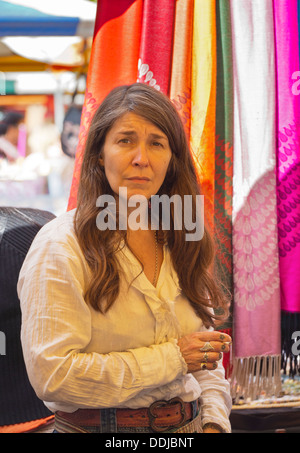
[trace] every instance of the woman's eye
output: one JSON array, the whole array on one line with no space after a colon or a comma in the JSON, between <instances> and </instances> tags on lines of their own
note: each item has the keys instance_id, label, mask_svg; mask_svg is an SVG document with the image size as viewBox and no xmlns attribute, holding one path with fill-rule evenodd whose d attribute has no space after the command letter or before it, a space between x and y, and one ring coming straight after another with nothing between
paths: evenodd
<instances>
[{"instance_id":1,"label":"woman's eye","mask_svg":"<svg viewBox=\"0 0 300 453\"><path fill-rule=\"evenodd\" d=\"M163 144L159 142L153 142L153 146L158 147L163 147Z\"/></svg>"},{"instance_id":2,"label":"woman's eye","mask_svg":"<svg viewBox=\"0 0 300 453\"><path fill-rule=\"evenodd\" d=\"M122 138L124 139L120 139L118 143L123 143L127 144L130 143L130 139L126 138Z\"/></svg>"}]
</instances>

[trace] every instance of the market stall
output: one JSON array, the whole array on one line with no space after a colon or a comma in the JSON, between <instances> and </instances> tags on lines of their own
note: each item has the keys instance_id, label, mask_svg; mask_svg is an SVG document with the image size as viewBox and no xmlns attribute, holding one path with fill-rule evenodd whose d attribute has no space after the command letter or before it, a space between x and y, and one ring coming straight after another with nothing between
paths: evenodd
<instances>
[{"instance_id":1,"label":"market stall","mask_svg":"<svg viewBox=\"0 0 300 453\"><path fill-rule=\"evenodd\" d=\"M233 353L224 356L224 363L231 385L234 404L231 419L235 432L258 431L299 430L299 386L300 354L293 352L294 333L299 332L300 296L300 118L299 89L300 67L299 34L300 1L244 0L242 9L239 0L186 1L182 0L121 0L117 2L100 0L96 12L94 4L95 24L76 158L68 209L76 208L78 184L88 127L95 110L109 91L117 85L139 82L148 84L165 93L171 98L182 117L204 193L206 214L217 243L217 273L232 294L231 318L218 329L233 335ZM78 36L79 21L68 14L66 8L60 18L46 7L33 14L32 40L43 29L47 35L57 29L59 34ZM1 41L4 52L17 52L17 42L7 36L14 31L10 22ZM25 1L0 2L7 12L11 11L15 20L17 14L13 7L24 7ZM57 54L54 58L38 59L38 63L53 68L61 63ZM20 20L15 39L24 25ZM20 52L28 60L29 54ZM31 7L39 3L32 0ZM38 28L39 20L44 24Z\"/></svg>"},{"instance_id":2,"label":"market stall","mask_svg":"<svg viewBox=\"0 0 300 453\"><path fill-rule=\"evenodd\" d=\"M24 116L24 125L20 131L20 139L18 145L20 159L14 163L1 162L0 179L0 199L2 205L26 206L30 205L40 209L45 208L57 214L66 209L67 194L71 183L65 184L61 178L71 180L74 162L61 149L60 136L64 127L65 116L72 102L80 110L82 106L85 88L85 77L88 66L96 13L96 4L85 0L70 2L51 2L19 1L0 1L0 86L2 95L0 109L3 116L8 110L20 111ZM54 136L54 124L56 128L56 136ZM39 147L34 143L39 140Z\"/></svg>"},{"instance_id":3,"label":"market stall","mask_svg":"<svg viewBox=\"0 0 300 453\"><path fill-rule=\"evenodd\" d=\"M232 318L219 328L233 335L233 356L225 357L224 362L231 382L233 398L236 404L282 396L282 374L291 372L292 379L299 371L299 355L291 354L295 323L285 321L291 318L296 320L300 312L300 218L299 214L300 192L300 105L298 99L297 82L300 73L299 52L299 2L292 0L276 2L268 0L244 0L242 8L239 0L202 2L161 0L154 3L150 1L120 1L112 6L109 0L102 0L98 5L95 33L89 68L87 90L81 123L81 130L68 209L75 207L79 176L88 127L94 112L106 94L116 85L138 82L148 84L169 95L180 113L184 122L205 198L205 212L217 242L217 273L232 293Z\"/></svg>"}]
</instances>

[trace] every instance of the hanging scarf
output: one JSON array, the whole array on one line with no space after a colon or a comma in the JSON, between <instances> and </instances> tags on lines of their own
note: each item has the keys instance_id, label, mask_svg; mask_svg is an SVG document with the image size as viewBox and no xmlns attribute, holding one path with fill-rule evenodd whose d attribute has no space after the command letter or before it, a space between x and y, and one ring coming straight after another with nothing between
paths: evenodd
<instances>
[{"instance_id":1,"label":"hanging scarf","mask_svg":"<svg viewBox=\"0 0 300 453\"><path fill-rule=\"evenodd\" d=\"M231 21L229 3L225 0L219 0L216 5L217 41L217 83L216 106L216 122L215 163L215 182L214 205L214 216L216 248L216 274L225 286L227 291L232 295L233 291L232 258L232 184L233 162L233 89L232 66ZM218 328L232 336L232 319L230 315L228 320ZM225 354L223 362L227 375L230 375L230 354Z\"/></svg>"},{"instance_id":2,"label":"hanging scarf","mask_svg":"<svg viewBox=\"0 0 300 453\"><path fill-rule=\"evenodd\" d=\"M272 0L244 0L242 9L239 0L231 0L231 9L233 44L234 102L234 163L233 186L233 253L234 275L234 351L233 370L231 379L233 399L237 400L241 397L255 399L265 392L267 396L279 393L281 387L280 376L280 305L279 272L277 241L276 190L275 154L275 78L273 9Z\"/></svg>"},{"instance_id":3,"label":"hanging scarf","mask_svg":"<svg viewBox=\"0 0 300 453\"><path fill-rule=\"evenodd\" d=\"M219 0L217 4L217 79L216 124L215 163L215 221L217 225L216 231L218 235L218 245L220 249L218 254L221 277L231 293L233 292L232 281L232 200L233 153L233 88L232 65L231 22L229 3L224 0Z\"/></svg>"},{"instance_id":4,"label":"hanging scarf","mask_svg":"<svg viewBox=\"0 0 300 453\"><path fill-rule=\"evenodd\" d=\"M173 50L171 75L170 86L170 98L174 104L183 122L188 140L190 136L191 110L191 78L192 56L193 15L194 4L194 0L177 0L176 5Z\"/></svg>"},{"instance_id":5,"label":"hanging scarf","mask_svg":"<svg viewBox=\"0 0 300 453\"><path fill-rule=\"evenodd\" d=\"M216 7L215 0L208 2L205 0L199 0L194 3L193 37L192 50L192 98L191 139L190 143L199 178L204 196L204 204L205 214L209 227L213 232L214 179L215 157L214 158L215 140L215 120L216 98Z\"/></svg>"},{"instance_id":6,"label":"hanging scarf","mask_svg":"<svg viewBox=\"0 0 300 453\"><path fill-rule=\"evenodd\" d=\"M158 0L154 2L151 0L144 0L141 40L139 64L138 82L146 83L168 95L169 91L169 85L171 65L173 38L173 32L175 12L175 4L174 0Z\"/></svg>"},{"instance_id":7,"label":"hanging scarf","mask_svg":"<svg viewBox=\"0 0 300 453\"><path fill-rule=\"evenodd\" d=\"M77 193L86 139L91 120L97 108L108 93L115 87L119 85L128 84L136 82L140 41L142 14L143 4L142 0L120 0L116 3L109 0L102 0L98 3L93 42L88 72L86 93L82 113L78 147L76 155L75 166L71 190L69 199L68 210L76 208Z\"/></svg>"},{"instance_id":8,"label":"hanging scarf","mask_svg":"<svg viewBox=\"0 0 300 453\"><path fill-rule=\"evenodd\" d=\"M283 368L286 373L290 367L289 371L293 376L297 371L297 357L291 351L293 342L291 337L294 331L300 331L300 140L300 101L299 97L300 93L297 73L300 69L299 60L299 52L298 7L300 3L295 0L283 0L279 2L274 0L277 81L278 92L277 97L277 198L278 220L278 239L281 289L282 326Z\"/></svg>"}]
</instances>

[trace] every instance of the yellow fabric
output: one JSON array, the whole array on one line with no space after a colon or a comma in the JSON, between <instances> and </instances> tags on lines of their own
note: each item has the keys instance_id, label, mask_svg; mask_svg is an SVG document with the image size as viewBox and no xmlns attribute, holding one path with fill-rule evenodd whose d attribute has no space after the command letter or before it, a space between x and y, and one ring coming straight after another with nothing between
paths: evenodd
<instances>
[{"instance_id":1,"label":"yellow fabric","mask_svg":"<svg viewBox=\"0 0 300 453\"><path fill-rule=\"evenodd\" d=\"M215 145L215 116L216 94L216 27L215 0L195 0L194 7L193 39L192 58L192 96L191 137L190 141L191 147L196 164L199 178L205 197L205 212L210 214L209 221L212 227L214 193Z\"/></svg>"}]
</instances>

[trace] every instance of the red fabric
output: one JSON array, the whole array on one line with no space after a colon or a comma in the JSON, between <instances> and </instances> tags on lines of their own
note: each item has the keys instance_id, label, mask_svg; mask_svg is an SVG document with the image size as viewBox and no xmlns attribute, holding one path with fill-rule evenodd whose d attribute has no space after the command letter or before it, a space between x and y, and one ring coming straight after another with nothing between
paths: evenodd
<instances>
[{"instance_id":1,"label":"red fabric","mask_svg":"<svg viewBox=\"0 0 300 453\"><path fill-rule=\"evenodd\" d=\"M229 378L231 374L232 370L232 356L231 358L232 352L230 351L228 352L223 354L222 364L223 364L225 370L225 374L226 378ZM230 328L226 329L220 328L219 330L224 333L232 337L232 329Z\"/></svg>"},{"instance_id":2,"label":"red fabric","mask_svg":"<svg viewBox=\"0 0 300 453\"><path fill-rule=\"evenodd\" d=\"M169 89L170 74L172 61L173 34L176 0L145 0L144 4L140 53L139 70L138 81L146 83L155 87L164 93L168 95Z\"/></svg>"},{"instance_id":3,"label":"red fabric","mask_svg":"<svg viewBox=\"0 0 300 453\"><path fill-rule=\"evenodd\" d=\"M109 0L102 0L98 2L93 43L87 78L87 86L81 121L80 131L73 178L68 205L68 210L75 208L77 201L77 193L87 133L91 120L97 108L104 98L114 87L125 84L136 83L140 42L143 7L143 0L120 0L116 2Z\"/></svg>"},{"instance_id":4,"label":"red fabric","mask_svg":"<svg viewBox=\"0 0 300 453\"><path fill-rule=\"evenodd\" d=\"M190 135L191 111L191 81L192 59L192 45L193 23L193 14L194 0L177 0L176 4L173 53L172 58L172 67L170 85L170 91L169 95L182 119L188 139L189 141Z\"/></svg>"}]
</instances>

